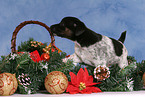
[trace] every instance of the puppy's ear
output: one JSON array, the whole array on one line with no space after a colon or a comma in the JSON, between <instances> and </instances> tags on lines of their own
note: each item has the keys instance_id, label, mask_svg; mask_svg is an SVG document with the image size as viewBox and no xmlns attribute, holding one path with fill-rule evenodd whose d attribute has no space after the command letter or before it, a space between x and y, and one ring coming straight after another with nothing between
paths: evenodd
<instances>
[{"instance_id":1,"label":"puppy's ear","mask_svg":"<svg viewBox=\"0 0 145 97\"><path fill-rule=\"evenodd\" d=\"M85 27L83 26L76 26L76 30L75 35L78 36L84 33L85 31Z\"/></svg>"},{"instance_id":2,"label":"puppy's ear","mask_svg":"<svg viewBox=\"0 0 145 97\"><path fill-rule=\"evenodd\" d=\"M78 36L85 32L85 29L81 28L82 27L77 27L76 30L75 35Z\"/></svg>"},{"instance_id":3,"label":"puppy's ear","mask_svg":"<svg viewBox=\"0 0 145 97\"><path fill-rule=\"evenodd\" d=\"M79 20L78 19L74 25L75 29L76 27L75 35L78 36L85 32L86 28L85 24Z\"/></svg>"}]
</instances>

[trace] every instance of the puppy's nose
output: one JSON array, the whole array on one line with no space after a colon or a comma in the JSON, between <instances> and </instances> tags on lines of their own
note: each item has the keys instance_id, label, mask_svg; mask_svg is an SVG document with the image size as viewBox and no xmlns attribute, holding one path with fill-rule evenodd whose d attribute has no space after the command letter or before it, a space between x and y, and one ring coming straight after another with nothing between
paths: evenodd
<instances>
[{"instance_id":1,"label":"puppy's nose","mask_svg":"<svg viewBox=\"0 0 145 97\"><path fill-rule=\"evenodd\" d=\"M53 25L51 26L50 27L51 32L55 32L56 30L54 26Z\"/></svg>"}]
</instances>

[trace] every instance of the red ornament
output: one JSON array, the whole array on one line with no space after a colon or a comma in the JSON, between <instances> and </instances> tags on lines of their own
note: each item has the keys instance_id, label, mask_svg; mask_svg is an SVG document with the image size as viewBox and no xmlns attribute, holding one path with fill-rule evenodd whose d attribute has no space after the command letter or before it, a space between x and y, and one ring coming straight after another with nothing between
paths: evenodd
<instances>
[{"instance_id":1,"label":"red ornament","mask_svg":"<svg viewBox=\"0 0 145 97\"><path fill-rule=\"evenodd\" d=\"M48 53L43 53L41 56L41 60L48 61L49 61L50 57Z\"/></svg>"},{"instance_id":2,"label":"red ornament","mask_svg":"<svg viewBox=\"0 0 145 97\"><path fill-rule=\"evenodd\" d=\"M24 54L26 52L17 52L17 54Z\"/></svg>"},{"instance_id":3,"label":"red ornament","mask_svg":"<svg viewBox=\"0 0 145 97\"><path fill-rule=\"evenodd\" d=\"M87 93L93 93L93 92L97 93L98 92L102 92L99 88L92 86L98 84L101 84L99 83L93 83L93 76L89 76L87 69L86 70L86 67L84 71L81 67L80 70L79 70L77 75L76 75L72 72L70 72L71 79L71 83L70 81L69 84L67 88L67 91L65 91L71 93L69 94L83 93L83 94L85 93L89 94Z\"/></svg>"},{"instance_id":4,"label":"red ornament","mask_svg":"<svg viewBox=\"0 0 145 97\"><path fill-rule=\"evenodd\" d=\"M30 55L31 59L35 62L37 62L41 61L40 55L39 54L37 50L36 50L30 53Z\"/></svg>"},{"instance_id":5,"label":"red ornament","mask_svg":"<svg viewBox=\"0 0 145 97\"><path fill-rule=\"evenodd\" d=\"M29 54L31 58L34 62L38 62L41 61L41 58L37 50L34 51L30 53ZM20 54L18 55L23 54L26 52L17 52L17 54Z\"/></svg>"},{"instance_id":6,"label":"red ornament","mask_svg":"<svg viewBox=\"0 0 145 97\"><path fill-rule=\"evenodd\" d=\"M67 55L66 58L70 57L70 55Z\"/></svg>"},{"instance_id":7,"label":"red ornament","mask_svg":"<svg viewBox=\"0 0 145 97\"><path fill-rule=\"evenodd\" d=\"M55 49L53 48L50 50L53 52L55 52Z\"/></svg>"}]
</instances>

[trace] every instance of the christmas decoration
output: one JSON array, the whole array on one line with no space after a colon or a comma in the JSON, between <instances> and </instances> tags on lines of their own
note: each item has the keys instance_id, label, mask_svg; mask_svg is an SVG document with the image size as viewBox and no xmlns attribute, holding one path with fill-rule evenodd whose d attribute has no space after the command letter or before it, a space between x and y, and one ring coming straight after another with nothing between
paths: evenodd
<instances>
[{"instance_id":1,"label":"christmas decoration","mask_svg":"<svg viewBox=\"0 0 145 97\"><path fill-rule=\"evenodd\" d=\"M94 77L99 81L105 80L106 78L110 77L110 72L108 67L99 65L99 66L94 69Z\"/></svg>"},{"instance_id":2,"label":"christmas decoration","mask_svg":"<svg viewBox=\"0 0 145 97\"><path fill-rule=\"evenodd\" d=\"M140 84L142 84L141 81L134 81L134 78L136 77L133 76L135 72L136 68L136 66L133 62L132 64L128 65L126 68L122 69L117 65L119 64L114 64L109 67L110 75L111 76L106 79L101 81L98 81L101 82L101 83L96 86L103 91L132 91L132 89L135 90L136 88L134 86L136 82L140 82ZM90 75L94 75L94 71L95 67L87 65L88 64L80 63L82 64L78 64L74 69L73 72L76 74L79 69L79 68L83 68L86 67L88 71L88 72ZM96 80L94 77L94 82L98 82L97 78Z\"/></svg>"},{"instance_id":3,"label":"christmas decoration","mask_svg":"<svg viewBox=\"0 0 145 97\"><path fill-rule=\"evenodd\" d=\"M48 53L43 53L41 56L41 60L48 61L49 61L50 57Z\"/></svg>"},{"instance_id":4,"label":"christmas decoration","mask_svg":"<svg viewBox=\"0 0 145 97\"><path fill-rule=\"evenodd\" d=\"M55 41L54 38L53 34L51 33L49 27L43 23L38 21L27 21L23 22L19 25L16 28L13 33L11 41L11 53L7 56L2 56L2 58L0 60L0 72L5 72L14 73L16 74L16 78L19 80L18 91L17 91L18 93L27 94L37 93L38 90L44 89L44 80L47 74L55 70L57 71L61 71L68 76L69 75L69 71L72 69L74 65L72 64L73 62L69 60L67 63L63 63L62 60L66 55L66 53L62 52L55 46L54 41ZM27 41L21 42L20 46L18 46L18 50L16 50L16 36L19 30L27 24L38 24L46 28L46 29L49 33L51 37L51 42L49 46L49 57L50 55L49 61L42 60L40 56L44 53L46 53L42 50L48 45L45 43L43 43L35 41L33 38L31 38ZM28 77L29 78L31 83L28 83L27 81ZM48 56L47 57L48 59Z\"/></svg>"},{"instance_id":5,"label":"christmas decoration","mask_svg":"<svg viewBox=\"0 0 145 97\"><path fill-rule=\"evenodd\" d=\"M25 86L29 86L31 84L30 77L29 78L27 74L24 75L23 73L21 73L23 74L18 76L18 80L19 84Z\"/></svg>"},{"instance_id":6,"label":"christmas decoration","mask_svg":"<svg viewBox=\"0 0 145 97\"><path fill-rule=\"evenodd\" d=\"M66 89L68 85L68 80L65 74L59 71L54 71L50 73L46 76L45 81L45 87L49 93L55 94L59 94L63 93Z\"/></svg>"},{"instance_id":7,"label":"christmas decoration","mask_svg":"<svg viewBox=\"0 0 145 97\"><path fill-rule=\"evenodd\" d=\"M32 88L30 88L32 82L31 81L30 76L29 78L28 74L21 73L23 74L19 75L17 79L18 79L19 87L19 89L24 90L27 94L31 94L32 93L34 89Z\"/></svg>"},{"instance_id":8,"label":"christmas decoration","mask_svg":"<svg viewBox=\"0 0 145 97\"><path fill-rule=\"evenodd\" d=\"M39 54L37 50L36 50L30 53L30 55L31 59L35 62L37 62L41 61L40 55Z\"/></svg>"},{"instance_id":9,"label":"christmas decoration","mask_svg":"<svg viewBox=\"0 0 145 97\"><path fill-rule=\"evenodd\" d=\"M53 44L50 43L49 45L44 48L43 49L44 52L48 54L50 53L50 49L52 53L53 52L55 52L53 51L58 50L58 53L63 52ZM52 48L53 47L55 48Z\"/></svg>"},{"instance_id":10,"label":"christmas decoration","mask_svg":"<svg viewBox=\"0 0 145 97\"><path fill-rule=\"evenodd\" d=\"M134 81L133 83L134 87L133 88L135 91L140 90L142 90L144 85L143 86L144 80L143 82L143 77L145 70L145 60L141 61L143 62L136 62L136 61L133 63L131 64L134 64L136 66L134 71L131 73Z\"/></svg>"},{"instance_id":11,"label":"christmas decoration","mask_svg":"<svg viewBox=\"0 0 145 97\"><path fill-rule=\"evenodd\" d=\"M44 45L42 42L34 41L30 41L32 47L36 47Z\"/></svg>"},{"instance_id":12,"label":"christmas decoration","mask_svg":"<svg viewBox=\"0 0 145 97\"><path fill-rule=\"evenodd\" d=\"M16 80L15 74L7 73L3 73L1 74L0 75L0 95L3 96L8 96L14 94L17 89L18 83L17 82L17 78Z\"/></svg>"},{"instance_id":13,"label":"christmas decoration","mask_svg":"<svg viewBox=\"0 0 145 97\"><path fill-rule=\"evenodd\" d=\"M63 53L58 53L58 51L54 51L56 52L50 52L50 60L48 61L44 61L34 62L30 56L30 53L26 52L22 54L23 53L15 54L15 59L8 60L14 55L12 54L11 54L7 56L2 58L2 60L0 60L0 70L2 73L5 72L16 73L16 77L19 81L21 78L21 82L25 81L25 78L29 78L28 77L32 80L31 81L30 85L20 84L20 80L19 82L18 89L18 93L27 94L37 93L37 90L41 89L39 88L45 89L43 87L44 80L47 75L48 74L54 70L61 71L67 75L69 79L69 71L73 69L74 66L72 61L71 60L66 63L63 63L62 60L66 55L66 53L62 52ZM24 76L21 75L25 74L24 75ZM27 77L26 75L27 73Z\"/></svg>"},{"instance_id":14,"label":"christmas decoration","mask_svg":"<svg viewBox=\"0 0 145 97\"><path fill-rule=\"evenodd\" d=\"M0 94L3 95L9 95L13 94L16 90L17 89L17 94L18 93L25 94L31 94L39 92L39 90L44 90L46 86L48 89L46 90L52 90L49 92L54 93L62 93L66 90L70 93L72 94L79 93L88 93L106 91L131 91L144 90L143 86L145 85L145 63L144 59L142 62L137 62L133 56L127 56L129 65L122 69L117 65L119 64L107 64L105 65L109 67L105 67L101 66L95 67L82 63L78 63L77 66L74 65L72 60L68 60L65 64L62 60L70 56L63 52L55 46L54 41L54 37L50 30L48 26L38 21L25 21L16 27L15 32L14 30L11 42L11 53L6 56L1 56L0 61L0 72L3 74L0 74ZM21 42L20 46L18 46L18 50L16 50L16 36L18 32L23 26L27 25L28 24L38 24L44 27L50 32L51 40L51 41L47 47L47 43L44 43L36 41L32 38L31 38L27 41ZM60 79L65 79L63 83L60 83ZM68 85L68 88L66 89L67 85L67 79L70 81ZM18 90L17 88L17 84L15 83L17 78L18 82ZM49 80L52 80L47 75L51 76L53 79L53 82ZM55 72L55 75L52 76L51 72ZM15 74L16 77L12 77L12 74ZM94 80L93 77L88 75L94 75ZM64 76L62 75L66 76L60 78L60 76ZM6 90L6 87L10 87L8 88ZM9 72L7 73L4 72ZM62 73L59 72L64 72ZM45 86L44 84L45 81ZM5 85L3 84L6 83Z\"/></svg>"},{"instance_id":15,"label":"christmas decoration","mask_svg":"<svg viewBox=\"0 0 145 97\"><path fill-rule=\"evenodd\" d=\"M137 61L135 59L133 56L129 56L127 57L128 63L129 64L130 64Z\"/></svg>"},{"instance_id":16,"label":"christmas decoration","mask_svg":"<svg viewBox=\"0 0 145 97\"><path fill-rule=\"evenodd\" d=\"M145 88L145 72L143 75L143 79L144 83L143 84Z\"/></svg>"},{"instance_id":17,"label":"christmas decoration","mask_svg":"<svg viewBox=\"0 0 145 97\"><path fill-rule=\"evenodd\" d=\"M43 52L43 47L44 49L47 45L47 43L43 43L36 41L32 38L31 37L28 41L22 42L21 43L20 47L19 45L18 48L18 52L25 52L23 51L27 52L31 52L30 53L36 50L37 50L40 56Z\"/></svg>"},{"instance_id":18,"label":"christmas decoration","mask_svg":"<svg viewBox=\"0 0 145 97\"><path fill-rule=\"evenodd\" d=\"M14 60L17 56L17 54L12 54L11 52L9 60Z\"/></svg>"},{"instance_id":19,"label":"christmas decoration","mask_svg":"<svg viewBox=\"0 0 145 97\"><path fill-rule=\"evenodd\" d=\"M101 91L99 88L92 86L100 83L93 83L93 78L91 75L90 77L87 70L86 67L84 71L81 67L80 70L79 70L77 75L76 75L72 72L70 72L71 79L71 83L70 81L66 92L69 92L70 94L83 93L91 93L96 92L94 93L101 92Z\"/></svg>"}]
</instances>

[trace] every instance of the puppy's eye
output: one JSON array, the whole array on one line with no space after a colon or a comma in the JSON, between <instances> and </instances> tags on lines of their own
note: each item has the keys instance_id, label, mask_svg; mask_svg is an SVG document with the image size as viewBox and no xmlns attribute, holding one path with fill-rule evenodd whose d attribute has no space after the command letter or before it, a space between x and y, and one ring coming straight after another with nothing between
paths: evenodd
<instances>
[{"instance_id":1,"label":"puppy's eye","mask_svg":"<svg viewBox=\"0 0 145 97\"><path fill-rule=\"evenodd\" d=\"M76 27L77 26L74 22L74 27Z\"/></svg>"}]
</instances>

